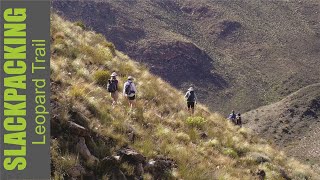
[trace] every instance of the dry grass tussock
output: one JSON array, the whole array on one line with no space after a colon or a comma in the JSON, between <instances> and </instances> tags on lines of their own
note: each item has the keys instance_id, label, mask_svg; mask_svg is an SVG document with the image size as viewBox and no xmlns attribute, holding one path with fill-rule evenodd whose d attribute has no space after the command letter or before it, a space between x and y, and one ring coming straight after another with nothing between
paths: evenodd
<instances>
[{"instance_id":1,"label":"dry grass tussock","mask_svg":"<svg viewBox=\"0 0 320 180\"><path fill-rule=\"evenodd\" d=\"M177 167L166 176L170 179L249 179L253 179L257 170L262 168L267 174L266 179L282 179L280 169L282 169L294 179L307 177L313 179L320 178L307 167L287 157L263 141L255 137L246 129L235 127L218 114L209 112L207 108L201 105L197 106L195 117L190 117L185 109L185 104L182 93L178 91L159 78L149 73L145 67L141 66L122 53L114 50L114 46L99 35L91 31L85 31L80 27L65 21L56 15L52 15L51 23L52 23L51 35L53 39L52 43L51 80L59 84L59 90L53 90L52 98L60 104L59 121L68 121L72 116L67 114L72 109L77 109L88 118L88 128L102 136L114 139L114 146L110 147L100 142L95 142L93 153L102 157L113 153L124 144L136 149L149 159L160 155L172 158L176 161ZM119 103L114 109L110 106L112 101L106 89L104 82L114 70L119 74L120 89L129 74L135 77L135 82L138 89L136 108L130 112L126 100L120 95ZM73 165L79 163L77 154L72 154L59 137L52 138L51 153L54 168L52 173L54 178L59 179ZM133 143L128 137L128 131L135 133L136 139ZM259 155L268 157L268 162L258 162ZM132 172L132 167L123 165L128 172ZM151 175L145 174L147 180ZM207 137L201 137L205 133ZM253 157L252 153L258 154Z\"/></svg>"}]
</instances>

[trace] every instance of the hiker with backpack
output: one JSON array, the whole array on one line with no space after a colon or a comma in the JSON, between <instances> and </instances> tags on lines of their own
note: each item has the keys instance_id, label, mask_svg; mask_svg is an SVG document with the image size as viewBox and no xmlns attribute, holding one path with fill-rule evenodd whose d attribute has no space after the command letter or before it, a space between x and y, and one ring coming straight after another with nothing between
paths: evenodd
<instances>
[{"instance_id":1,"label":"hiker with backpack","mask_svg":"<svg viewBox=\"0 0 320 180\"><path fill-rule=\"evenodd\" d=\"M190 87L186 93L185 96L187 103L187 107L190 114L192 115L194 114L195 104L197 104L197 97L194 91L194 88L192 87Z\"/></svg>"},{"instance_id":2,"label":"hiker with backpack","mask_svg":"<svg viewBox=\"0 0 320 180\"><path fill-rule=\"evenodd\" d=\"M117 77L116 71L111 74L111 78L108 80L107 89L109 93L110 91L110 95L113 100L112 104L113 108L115 104L116 106L118 99L118 81L116 77Z\"/></svg>"},{"instance_id":3,"label":"hiker with backpack","mask_svg":"<svg viewBox=\"0 0 320 180\"><path fill-rule=\"evenodd\" d=\"M239 112L236 116L236 125L240 125L238 126L242 127L242 122L241 115Z\"/></svg>"},{"instance_id":4,"label":"hiker with backpack","mask_svg":"<svg viewBox=\"0 0 320 180\"><path fill-rule=\"evenodd\" d=\"M134 80L132 76L129 76L127 81L124 83L123 94L126 98L127 97L131 111L134 105L134 101L136 97L136 92L137 92L134 82L133 84L133 80Z\"/></svg>"},{"instance_id":5,"label":"hiker with backpack","mask_svg":"<svg viewBox=\"0 0 320 180\"><path fill-rule=\"evenodd\" d=\"M232 110L232 111L228 118L232 123L236 124L236 115L234 110Z\"/></svg>"}]
</instances>

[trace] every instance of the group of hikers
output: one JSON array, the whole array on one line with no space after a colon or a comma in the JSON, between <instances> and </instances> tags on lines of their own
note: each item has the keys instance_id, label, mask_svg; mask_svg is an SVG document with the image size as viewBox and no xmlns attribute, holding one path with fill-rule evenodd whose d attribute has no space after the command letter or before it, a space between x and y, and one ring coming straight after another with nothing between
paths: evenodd
<instances>
[{"instance_id":1,"label":"group of hikers","mask_svg":"<svg viewBox=\"0 0 320 180\"><path fill-rule=\"evenodd\" d=\"M134 107L137 90L135 85L133 81L135 79L131 76L129 76L124 84L123 89L123 96L127 98L129 105L131 111L133 107ZM118 89L119 91L118 85L119 81L117 79L117 73L113 72L110 79L108 80L107 89L110 94L113 101L112 104L113 108L117 103L118 99ZM196 106L198 100L195 92L193 87L190 87L187 91L185 95L185 97L187 104L187 109L191 116L192 114L193 116L195 109L195 104ZM242 126L241 116L240 113L236 114L233 110L232 112L229 116L228 119L236 125Z\"/></svg>"},{"instance_id":2,"label":"group of hikers","mask_svg":"<svg viewBox=\"0 0 320 180\"><path fill-rule=\"evenodd\" d=\"M236 114L234 110L232 110L232 111L228 118L230 121L236 125L239 125L241 128L242 125L242 121L241 114L239 113Z\"/></svg>"},{"instance_id":3,"label":"group of hikers","mask_svg":"<svg viewBox=\"0 0 320 180\"><path fill-rule=\"evenodd\" d=\"M126 79L128 80L124 83L123 94L128 100L129 105L131 109L134 107L134 102L136 95L137 90L134 83L133 82L134 78L131 76L130 76ZM118 89L119 91L118 85L119 81L117 79L117 74L118 73L114 72L111 74L111 78L108 81L107 88L108 92L110 92L111 97L113 100L112 104L113 108L117 103L118 99Z\"/></svg>"},{"instance_id":4,"label":"group of hikers","mask_svg":"<svg viewBox=\"0 0 320 180\"><path fill-rule=\"evenodd\" d=\"M127 98L128 100L129 105L131 109L134 107L134 104L136 96L137 90L135 85L133 81L135 79L131 76L129 76L124 84L123 89L123 96ZM117 103L119 97L118 92L119 90L118 85L119 81L117 79L117 73L113 72L110 79L108 80L107 87L108 92L110 92L110 95L113 101L112 104L113 108ZM187 103L187 108L190 113L190 114L194 114L195 104L197 104L197 97L194 91L193 87L190 87L187 92L185 96Z\"/></svg>"}]
</instances>

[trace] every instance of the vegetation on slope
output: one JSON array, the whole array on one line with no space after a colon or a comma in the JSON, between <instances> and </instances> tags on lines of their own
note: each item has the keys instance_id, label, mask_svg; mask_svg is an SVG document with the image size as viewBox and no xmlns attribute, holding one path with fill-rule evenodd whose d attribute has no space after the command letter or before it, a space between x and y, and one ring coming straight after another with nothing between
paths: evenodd
<instances>
[{"instance_id":1,"label":"vegetation on slope","mask_svg":"<svg viewBox=\"0 0 320 180\"><path fill-rule=\"evenodd\" d=\"M91 31L84 31L85 27L65 21L56 15L52 15L51 25L51 35L52 39L51 48L52 55L51 66L52 95L51 99L52 113L51 146L52 168L52 179L62 179L88 177L95 179L117 179L124 174L127 179L134 179L141 175L146 179L251 179L258 178L257 171L261 178L264 171L266 175L265 179L284 179L288 176L294 179L319 179L320 177L311 171L308 166L303 165L293 159L286 157L284 153L273 149L268 143L253 136L247 129L235 127L218 114L212 113L204 106L198 105L195 117L189 117L185 109L185 104L182 93L178 91L159 78L149 73L147 68L138 64L120 52L102 36ZM122 84L128 75L135 76L138 92L138 96L135 109L130 111L124 98L120 96L120 102L113 110L111 106L111 99L103 83L114 70L119 74L119 80ZM128 161L116 162L117 156L125 147L130 148L146 157L147 162L143 164L143 170ZM158 168L156 172L146 170L149 163L160 158L174 162L169 168ZM107 166L110 162L112 167Z\"/></svg>"},{"instance_id":2,"label":"vegetation on slope","mask_svg":"<svg viewBox=\"0 0 320 180\"><path fill-rule=\"evenodd\" d=\"M320 49L319 21L320 17L320 1L316 0L295 1L279 0L273 1L241 0L199 0L195 1L187 0L105 0L75 1L53 0L52 7L68 19L75 20L80 19L96 31L103 34L121 50L138 61L148 64L152 72L159 75L177 88L184 89L191 84L197 85L199 98L213 110L226 113L234 109L245 112L279 100L303 87L320 81L319 61Z\"/></svg>"}]
</instances>

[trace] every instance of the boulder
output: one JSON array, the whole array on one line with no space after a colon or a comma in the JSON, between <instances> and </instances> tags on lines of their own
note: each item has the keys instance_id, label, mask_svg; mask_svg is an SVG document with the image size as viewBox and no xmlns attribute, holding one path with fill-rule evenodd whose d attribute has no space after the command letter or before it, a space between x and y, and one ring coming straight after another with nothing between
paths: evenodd
<instances>
[{"instance_id":1,"label":"boulder","mask_svg":"<svg viewBox=\"0 0 320 180\"><path fill-rule=\"evenodd\" d=\"M254 161L260 164L262 163L269 162L272 160L266 155L261 153L255 152L251 152L253 153L248 153L247 157L248 156L254 159Z\"/></svg>"},{"instance_id":2,"label":"boulder","mask_svg":"<svg viewBox=\"0 0 320 180\"><path fill-rule=\"evenodd\" d=\"M146 158L141 154L134 150L130 148L123 148L118 151L118 155L120 156L120 161L123 162L127 162L131 164L140 164L140 163L144 164L146 160Z\"/></svg>"},{"instance_id":3,"label":"boulder","mask_svg":"<svg viewBox=\"0 0 320 180\"><path fill-rule=\"evenodd\" d=\"M286 180L291 180L291 179L285 171L286 170L280 169L280 173L282 177Z\"/></svg>"},{"instance_id":4,"label":"boulder","mask_svg":"<svg viewBox=\"0 0 320 180\"><path fill-rule=\"evenodd\" d=\"M67 125L69 129L69 131L73 134L75 134L79 136L85 137L89 135L89 133L87 129L80 125L71 121L68 121L68 125Z\"/></svg>"},{"instance_id":5,"label":"boulder","mask_svg":"<svg viewBox=\"0 0 320 180\"><path fill-rule=\"evenodd\" d=\"M200 135L201 138L204 139L208 138L208 134L205 132L201 132Z\"/></svg>"},{"instance_id":6,"label":"boulder","mask_svg":"<svg viewBox=\"0 0 320 180\"><path fill-rule=\"evenodd\" d=\"M124 174L121 170L117 169L119 170L115 170L113 171L110 179L113 180L127 180L126 176Z\"/></svg>"},{"instance_id":7,"label":"boulder","mask_svg":"<svg viewBox=\"0 0 320 180\"><path fill-rule=\"evenodd\" d=\"M75 165L74 167L70 168L67 172L67 173L70 177L75 178L79 177L85 174L86 174L86 172L84 168L80 165Z\"/></svg>"},{"instance_id":8,"label":"boulder","mask_svg":"<svg viewBox=\"0 0 320 180\"><path fill-rule=\"evenodd\" d=\"M146 164L145 168L144 168L146 172L150 173L154 178L155 179L163 179L163 175L167 172L172 170L172 168L176 167L175 161L169 158L163 157L158 157L154 159L152 159Z\"/></svg>"},{"instance_id":9,"label":"boulder","mask_svg":"<svg viewBox=\"0 0 320 180\"><path fill-rule=\"evenodd\" d=\"M114 170L119 168L119 160L118 156L110 156L103 158L100 162L100 166L101 170L105 173L104 174L109 172L114 171Z\"/></svg>"},{"instance_id":10,"label":"boulder","mask_svg":"<svg viewBox=\"0 0 320 180\"><path fill-rule=\"evenodd\" d=\"M85 142L85 140L82 136L81 138L80 136L78 144L76 146L77 150L79 153L89 165L93 165L98 163L99 161L99 159L92 155L87 146Z\"/></svg>"},{"instance_id":11,"label":"boulder","mask_svg":"<svg viewBox=\"0 0 320 180\"><path fill-rule=\"evenodd\" d=\"M256 173L257 177L258 175L259 180L264 180L266 176L266 174L264 170L258 169Z\"/></svg>"}]
</instances>

